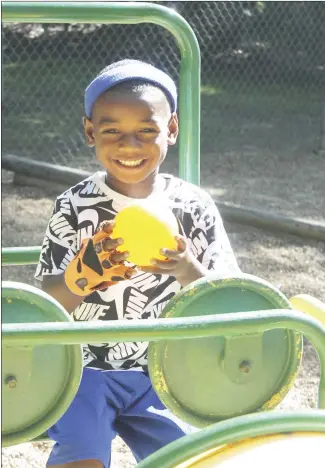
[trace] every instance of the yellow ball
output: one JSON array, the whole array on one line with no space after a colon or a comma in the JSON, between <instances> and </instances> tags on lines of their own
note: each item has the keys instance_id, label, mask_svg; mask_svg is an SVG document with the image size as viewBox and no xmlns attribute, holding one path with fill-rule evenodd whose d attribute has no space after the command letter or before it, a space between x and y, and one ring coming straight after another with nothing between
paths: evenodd
<instances>
[{"instance_id":1,"label":"yellow ball","mask_svg":"<svg viewBox=\"0 0 325 468\"><path fill-rule=\"evenodd\" d=\"M177 249L177 241L173 238L179 233L177 220L171 210L166 206L155 201L141 201L136 201L127 207L123 209L117 214L115 219L116 225L113 231L112 238L122 238L125 242L117 249L121 251L128 251L130 255L126 260L140 266L150 265L151 258L165 259L160 253L161 248Z\"/></svg>"}]
</instances>

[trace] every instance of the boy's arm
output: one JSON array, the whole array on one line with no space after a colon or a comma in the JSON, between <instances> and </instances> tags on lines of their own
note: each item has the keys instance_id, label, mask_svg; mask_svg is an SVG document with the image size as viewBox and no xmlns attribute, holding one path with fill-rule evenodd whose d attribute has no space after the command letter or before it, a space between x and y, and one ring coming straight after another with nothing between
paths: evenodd
<instances>
[{"instance_id":1,"label":"boy's arm","mask_svg":"<svg viewBox=\"0 0 325 468\"><path fill-rule=\"evenodd\" d=\"M62 305L67 311L67 312L71 313L84 301L85 297L75 295L67 288L64 277L64 273L56 275L47 275L43 277L41 284L42 290L51 295L55 299L62 304Z\"/></svg>"},{"instance_id":2,"label":"boy's arm","mask_svg":"<svg viewBox=\"0 0 325 468\"><path fill-rule=\"evenodd\" d=\"M207 276L214 271L226 275L236 275L241 271L239 267L227 234L219 211L210 195L204 193L203 206L199 203L197 212L193 214L194 222L187 240L190 253L190 260L185 271L185 275L178 280L184 286L202 277Z\"/></svg>"},{"instance_id":3,"label":"boy's arm","mask_svg":"<svg viewBox=\"0 0 325 468\"><path fill-rule=\"evenodd\" d=\"M39 262L36 269L35 278L41 281L41 289L49 294L61 303L66 310L71 313L74 309L80 305L84 298L74 295L67 287L64 278L64 274L66 267L76 254L77 248L77 217L69 196L69 192L65 192L56 199L51 217L48 224L41 251Z\"/></svg>"},{"instance_id":4,"label":"boy's arm","mask_svg":"<svg viewBox=\"0 0 325 468\"><path fill-rule=\"evenodd\" d=\"M207 271L215 271L227 274L235 274L241 271L239 267L234 253L232 248L220 214L218 209L210 195L205 192L204 208L201 208L200 213L197 219L194 223L194 227L192 233L189 237L190 247L195 257Z\"/></svg>"}]
</instances>

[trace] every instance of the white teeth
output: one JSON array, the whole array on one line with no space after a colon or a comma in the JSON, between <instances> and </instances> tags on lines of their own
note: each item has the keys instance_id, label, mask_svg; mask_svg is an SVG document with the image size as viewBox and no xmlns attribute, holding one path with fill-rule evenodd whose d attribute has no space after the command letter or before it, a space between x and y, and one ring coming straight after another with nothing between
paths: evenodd
<instances>
[{"instance_id":1,"label":"white teeth","mask_svg":"<svg viewBox=\"0 0 325 468\"><path fill-rule=\"evenodd\" d=\"M143 159L138 160L134 161L119 160L119 163L125 166L130 166L134 167L140 165L142 163Z\"/></svg>"}]
</instances>

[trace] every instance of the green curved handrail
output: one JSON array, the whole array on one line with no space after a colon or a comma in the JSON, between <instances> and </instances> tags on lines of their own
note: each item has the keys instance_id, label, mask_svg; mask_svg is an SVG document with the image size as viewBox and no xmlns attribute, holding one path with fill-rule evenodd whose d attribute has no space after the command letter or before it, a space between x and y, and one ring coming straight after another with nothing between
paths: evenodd
<instances>
[{"instance_id":1,"label":"green curved handrail","mask_svg":"<svg viewBox=\"0 0 325 468\"><path fill-rule=\"evenodd\" d=\"M122 342L167 340L206 337L213 336L227 336L244 335L254 333L260 333L275 329L290 329L301 333L307 337L315 348L318 354L320 365L320 378L318 402L320 408L325 408L325 327L318 321L302 312L284 309L247 312L241 312L184 318L150 319L143 321L136 321L122 320L117 323L111 322L100 322L46 323L46 330L43 323L2 324L2 346L55 344L81 344L87 342L100 343L110 341Z\"/></svg>"},{"instance_id":2,"label":"green curved handrail","mask_svg":"<svg viewBox=\"0 0 325 468\"><path fill-rule=\"evenodd\" d=\"M273 412L252 414L229 419L212 425L200 431L181 438L173 442L151 455L143 461L138 464L138 468L171 468L190 460L190 459L218 446L225 444L230 444L253 437L270 435L287 432L312 432L325 433L325 411L314 410L310 411L300 411L288 413Z\"/></svg>"},{"instance_id":3,"label":"green curved handrail","mask_svg":"<svg viewBox=\"0 0 325 468\"><path fill-rule=\"evenodd\" d=\"M185 19L174 10L157 4L129 2L122 3L116 2L47 2L2 2L2 22L7 23L11 22L34 23L80 23L125 24L153 23L163 27L171 32L175 38L180 51L181 58L180 65L179 107L180 123L179 156L179 169L180 177L189 182L199 185L200 181L200 50L195 34Z\"/></svg>"}]
</instances>

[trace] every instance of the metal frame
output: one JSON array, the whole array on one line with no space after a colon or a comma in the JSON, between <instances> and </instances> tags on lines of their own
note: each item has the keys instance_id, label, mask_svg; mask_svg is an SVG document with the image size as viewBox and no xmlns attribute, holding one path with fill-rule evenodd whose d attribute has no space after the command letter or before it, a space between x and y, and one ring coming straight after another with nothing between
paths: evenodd
<instances>
[{"instance_id":1,"label":"metal frame","mask_svg":"<svg viewBox=\"0 0 325 468\"><path fill-rule=\"evenodd\" d=\"M122 320L117 323L109 322L46 322L46 329L43 323L2 324L2 346L21 346L49 344L81 344L86 342L101 343L105 341L129 342L138 341L154 341L206 337L213 336L231 336L265 332L274 329L290 329L304 334L317 350L320 364L320 377L318 401L319 408L325 409L325 327L321 322L302 312L284 309L241 312L191 317L187 318L152 319L137 321Z\"/></svg>"},{"instance_id":2,"label":"metal frame","mask_svg":"<svg viewBox=\"0 0 325 468\"><path fill-rule=\"evenodd\" d=\"M311 433L321 434L325 433L325 411L314 410L304 412L300 411L287 413L271 412L252 414L226 420L212 425L207 428L193 434L190 434L175 441L166 446L139 463L138 468L166 468L177 467L193 458L210 450L227 444L231 445L239 441L243 441L258 436L265 437L276 434L283 433L302 433L306 432Z\"/></svg>"}]
</instances>

